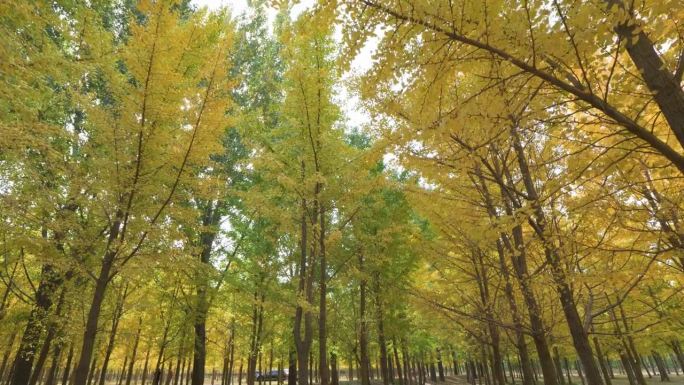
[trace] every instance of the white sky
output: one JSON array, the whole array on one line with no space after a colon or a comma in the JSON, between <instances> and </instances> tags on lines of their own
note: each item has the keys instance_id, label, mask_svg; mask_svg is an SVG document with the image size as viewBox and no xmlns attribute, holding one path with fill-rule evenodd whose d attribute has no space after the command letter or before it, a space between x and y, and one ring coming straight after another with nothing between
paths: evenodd
<instances>
[{"instance_id":1,"label":"white sky","mask_svg":"<svg viewBox=\"0 0 684 385\"><path fill-rule=\"evenodd\" d=\"M369 121L369 115L360 107L358 98L351 94L351 90L346 86L353 73L345 73L338 84L337 95L338 96L336 101L340 106L345 116L344 117L350 127L359 127L365 124ZM246 0L193 0L192 3L200 7L207 6L210 10L214 10L224 7L228 7L231 11L232 17L237 17L250 9ZM372 55L376 42L373 41L363 49L354 60L351 66L355 74L360 74L368 70L372 64ZM291 17L296 17L304 10L310 7L314 4L315 0L302 0L291 9ZM267 12L270 22L274 22L277 11L273 9ZM341 31L336 31L334 38L339 41L341 40Z\"/></svg>"}]
</instances>

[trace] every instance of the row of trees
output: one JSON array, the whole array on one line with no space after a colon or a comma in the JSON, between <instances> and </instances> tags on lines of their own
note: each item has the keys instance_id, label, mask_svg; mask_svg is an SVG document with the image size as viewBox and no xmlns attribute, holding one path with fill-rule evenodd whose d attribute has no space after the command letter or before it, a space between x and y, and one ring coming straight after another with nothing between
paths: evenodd
<instances>
[{"instance_id":1,"label":"row of trees","mask_svg":"<svg viewBox=\"0 0 684 385\"><path fill-rule=\"evenodd\" d=\"M546 385L565 384L563 357L577 357L577 372L588 385L612 384L612 367L618 359L631 384L643 384L654 370L667 382L668 360L677 368L684 368L681 344L682 320L683 235L680 214L682 209L684 93L682 86L684 62L681 19L684 11L681 2L655 1L486 1L321 1L321 6L340 10L348 56L374 45L374 66L360 78L358 88L384 146L389 146L419 185L408 188L411 203L439 236L422 254L430 262L415 285L425 312L432 311L459 325L464 335L460 346L488 365L493 385L508 382L504 369L509 353L519 358L523 384L535 383L537 361Z\"/></svg>"},{"instance_id":2,"label":"row of trees","mask_svg":"<svg viewBox=\"0 0 684 385\"><path fill-rule=\"evenodd\" d=\"M61 384L176 385L256 383L258 372L289 368L290 384L339 384L339 372L369 385L371 378L404 378L412 383L424 383L429 366L437 364L436 339L416 322L417 316L402 298L412 272L419 266L418 243L428 232L401 192L402 179L385 171L381 152L370 150L371 137L346 125L332 92L341 75L331 34L333 15L309 10L292 21L286 6L270 26L263 2L254 2L248 14L231 21L226 11L208 13L182 1L98 2L43 1L30 3L4 2L2 8L2 128L0 164L2 225L2 284L0 381L9 385Z\"/></svg>"},{"instance_id":3,"label":"row of trees","mask_svg":"<svg viewBox=\"0 0 684 385\"><path fill-rule=\"evenodd\" d=\"M560 385L579 380L588 385L610 385L616 374L626 376L631 385L646 385L646 377L657 376L664 381L684 367L681 343L684 233L678 216L682 203L682 103L681 6L678 2L528 2L324 0L295 17L286 3L270 23L264 2L255 1L247 14L231 20L228 12L196 9L186 1L131 1L0 3L1 52L0 225L2 300L0 307L0 380L8 385L69 384L228 385L263 381L256 373L288 369L288 384L339 385L341 375L367 385L373 380L421 385L455 375L487 385L511 383ZM335 91L356 54L369 43L373 49L373 67L345 86L355 89L371 118L364 127L349 127Z\"/></svg>"}]
</instances>

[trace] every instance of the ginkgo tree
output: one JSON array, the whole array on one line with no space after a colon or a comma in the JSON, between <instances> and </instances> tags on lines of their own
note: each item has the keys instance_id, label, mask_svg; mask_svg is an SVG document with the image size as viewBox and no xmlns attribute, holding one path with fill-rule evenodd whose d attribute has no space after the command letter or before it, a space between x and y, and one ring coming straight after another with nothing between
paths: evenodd
<instances>
[{"instance_id":1,"label":"ginkgo tree","mask_svg":"<svg viewBox=\"0 0 684 385\"><path fill-rule=\"evenodd\" d=\"M216 5L211 11L188 1L9 1L0 4L0 272L0 382L13 385L253 385L267 381L297 385L466 383L485 385L524 384L648 385L652 381L674 381L684 370L681 330L683 261L682 198L682 4L678 1L526 1L320 0L312 3L249 1L242 15Z\"/></svg>"}]
</instances>

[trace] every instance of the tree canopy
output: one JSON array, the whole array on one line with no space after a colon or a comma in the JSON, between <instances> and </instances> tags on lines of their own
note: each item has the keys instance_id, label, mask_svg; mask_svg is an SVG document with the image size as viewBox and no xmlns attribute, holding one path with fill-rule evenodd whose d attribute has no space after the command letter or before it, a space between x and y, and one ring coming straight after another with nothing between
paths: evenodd
<instances>
[{"instance_id":1,"label":"tree canopy","mask_svg":"<svg viewBox=\"0 0 684 385\"><path fill-rule=\"evenodd\" d=\"M2 385L254 385L269 381L291 385L389 384L568 385L647 385L681 380L684 373L684 225L679 215L684 208L684 4L681 0L386 0L248 1L243 11L182 0L9 1L0 2L0 378Z\"/></svg>"}]
</instances>

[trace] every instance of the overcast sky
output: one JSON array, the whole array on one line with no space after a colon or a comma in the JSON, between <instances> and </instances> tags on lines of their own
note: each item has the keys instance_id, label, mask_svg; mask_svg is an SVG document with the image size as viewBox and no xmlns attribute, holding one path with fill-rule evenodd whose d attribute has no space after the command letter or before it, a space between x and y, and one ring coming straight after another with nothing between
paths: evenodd
<instances>
[{"instance_id":1,"label":"overcast sky","mask_svg":"<svg viewBox=\"0 0 684 385\"><path fill-rule=\"evenodd\" d=\"M346 81L352 75L348 73L343 75L343 80L339 82L336 90L337 98L337 102L342 109L345 116L344 118L348 123L349 128L361 126L368 122L368 116L359 106L358 100L345 85L350 82ZM198 6L205 6L212 10L218 9L227 6L231 11L232 16L236 17L242 14L249 9L247 0L192 0L192 3ZM374 43L363 48L355 59L351 67L355 73L361 73L369 69L372 63L371 59ZM304 10L314 4L315 0L303 0L291 9L291 16L295 17ZM268 12L270 21L273 22L276 14L275 9ZM334 37L339 40L342 37L338 34Z\"/></svg>"}]
</instances>

